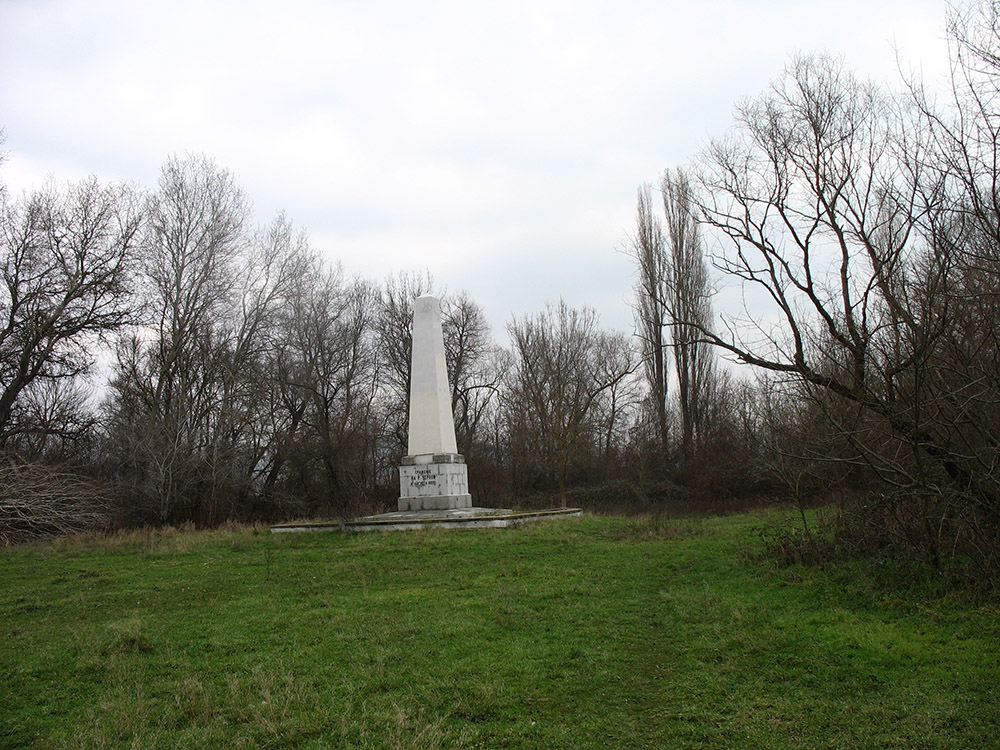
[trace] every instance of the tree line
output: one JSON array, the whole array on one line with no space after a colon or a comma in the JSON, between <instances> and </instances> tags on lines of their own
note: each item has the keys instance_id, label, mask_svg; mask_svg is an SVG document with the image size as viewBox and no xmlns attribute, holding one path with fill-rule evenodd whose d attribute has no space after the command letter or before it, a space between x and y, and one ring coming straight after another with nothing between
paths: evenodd
<instances>
[{"instance_id":1,"label":"tree line","mask_svg":"<svg viewBox=\"0 0 1000 750\"><path fill-rule=\"evenodd\" d=\"M601 330L594 310L571 308L562 302L509 323L510 349L494 342L483 309L465 293L443 294L428 274L401 273L380 283L346 276L340 265L326 261L283 213L262 226L254 224L249 199L230 172L203 156L168 158L153 189L100 185L94 178L65 188L51 184L19 198L3 194L0 220L3 284L0 299L0 444L5 480L0 491L0 518L6 539L93 524L217 524L229 519L274 519L292 516L345 515L391 507L398 490L397 467L406 447L412 300L426 291L442 296L446 347L459 446L475 469L472 490L496 503L519 494L567 490L579 483L614 475L632 424L637 399L636 358L627 335ZM95 370L106 372L106 384L94 395L84 383ZM50 490L38 492L48 476Z\"/></svg>"},{"instance_id":2,"label":"tree line","mask_svg":"<svg viewBox=\"0 0 1000 750\"><path fill-rule=\"evenodd\" d=\"M254 223L249 199L230 172L204 156L170 157L152 189L100 185L94 178L62 188L52 184L18 198L2 196L3 329L0 333L0 451L6 476L0 509L8 538L49 529L56 515L41 512L38 484L49 475L53 489L45 496L65 499L66 523L161 524L348 514L392 508L398 489L397 467L406 447L412 300L429 291L442 297L445 341L458 443L471 466L472 492L495 503L565 503L580 487L670 480L681 453L650 438L665 426L667 403L651 418L641 352L631 335L602 329L596 311L556 301L534 314L511 318L507 326L509 346L496 343L481 307L466 292L443 293L427 273L402 272L379 283L346 276L339 264L326 262L284 213L261 226ZM704 443L706 406L686 420ZM107 380L95 395L85 384L96 368ZM693 459L691 428L683 454Z\"/></svg>"}]
</instances>

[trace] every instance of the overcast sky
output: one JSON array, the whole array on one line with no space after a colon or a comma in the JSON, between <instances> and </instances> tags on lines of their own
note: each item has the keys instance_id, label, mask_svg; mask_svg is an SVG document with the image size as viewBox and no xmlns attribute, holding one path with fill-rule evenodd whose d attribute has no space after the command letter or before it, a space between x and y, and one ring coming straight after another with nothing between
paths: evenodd
<instances>
[{"instance_id":1,"label":"overcast sky","mask_svg":"<svg viewBox=\"0 0 1000 750\"><path fill-rule=\"evenodd\" d=\"M89 175L152 186L168 154L205 153L233 173L252 199L260 223L282 208L325 256L342 261L347 272L376 280L401 270L430 270L441 288L467 290L486 310L498 337L510 316L537 311L561 296L573 305L593 305L605 326L631 331L632 266L620 250L633 222L636 187L696 155L709 138L726 133L736 101L762 91L795 51L838 53L865 78L896 80L897 58L932 77L944 71L943 0L745 0L574 2L473 2L349 0L257 2L250 0L0 0L0 127L6 130L7 159L0 176L14 193L39 185L50 175L63 182Z\"/></svg>"}]
</instances>

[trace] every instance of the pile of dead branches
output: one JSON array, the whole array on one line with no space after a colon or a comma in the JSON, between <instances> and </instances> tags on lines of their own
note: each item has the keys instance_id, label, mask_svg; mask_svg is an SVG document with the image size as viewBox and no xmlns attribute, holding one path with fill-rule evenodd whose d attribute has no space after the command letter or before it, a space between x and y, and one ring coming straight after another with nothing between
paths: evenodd
<instances>
[{"instance_id":1,"label":"pile of dead branches","mask_svg":"<svg viewBox=\"0 0 1000 750\"><path fill-rule=\"evenodd\" d=\"M111 520L110 503L106 493L95 483L85 478L42 465L30 463L4 466L0 466L0 545L12 545L44 537L70 534L106 528Z\"/></svg>"}]
</instances>

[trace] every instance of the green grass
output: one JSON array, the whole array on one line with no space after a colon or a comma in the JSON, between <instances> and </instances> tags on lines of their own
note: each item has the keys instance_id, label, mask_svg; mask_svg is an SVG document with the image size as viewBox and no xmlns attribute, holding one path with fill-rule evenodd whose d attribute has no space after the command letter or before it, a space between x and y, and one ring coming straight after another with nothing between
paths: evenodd
<instances>
[{"instance_id":1,"label":"green grass","mask_svg":"<svg viewBox=\"0 0 1000 750\"><path fill-rule=\"evenodd\" d=\"M836 568L780 567L754 556L758 528L776 516L757 514L723 518L643 521L586 517L510 530L434 531L381 534L270 534L265 530L143 532L107 538L89 537L0 551L0 747L299 747L420 748L450 747L959 748L996 746L1000 735L1000 617L995 607L967 603L951 595L893 594L863 565Z\"/></svg>"}]
</instances>

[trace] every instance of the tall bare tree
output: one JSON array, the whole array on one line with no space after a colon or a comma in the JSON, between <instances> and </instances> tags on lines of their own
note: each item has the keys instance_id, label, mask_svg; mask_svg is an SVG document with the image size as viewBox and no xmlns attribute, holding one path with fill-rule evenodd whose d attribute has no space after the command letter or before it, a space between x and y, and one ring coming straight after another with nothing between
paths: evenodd
<instances>
[{"instance_id":1,"label":"tall bare tree","mask_svg":"<svg viewBox=\"0 0 1000 750\"><path fill-rule=\"evenodd\" d=\"M661 184L666 221L666 252L668 260L662 285L665 295L664 304L668 317L677 378L678 401L681 420L681 451L687 463L693 459L697 446L707 431L716 382L714 351L703 332L712 329L711 287L699 225L696 217L693 190L690 180L683 170L665 171Z\"/></svg>"},{"instance_id":2,"label":"tall bare tree","mask_svg":"<svg viewBox=\"0 0 1000 750\"><path fill-rule=\"evenodd\" d=\"M637 263L639 277L637 281L635 315L646 382L649 390L647 400L657 441L662 453L667 450L670 442L669 419L669 354L668 309L670 266L661 223L654 211L650 185L644 185L637 190L636 234L630 243L630 251Z\"/></svg>"},{"instance_id":3,"label":"tall bare tree","mask_svg":"<svg viewBox=\"0 0 1000 750\"><path fill-rule=\"evenodd\" d=\"M257 484L257 476L266 471L265 465L275 449L274 416L267 412L269 399L264 396L273 388L273 371L267 365L286 333L282 325L284 312L292 303L299 283L307 275L313 256L304 232L296 229L282 212L269 225L257 229L240 251L242 271L235 274L231 299L221 311L216 338L219 365L212 376L216 378L213 414L207 434L207 469L209 473L208 514L213 517L220 513L220 503L245 498Z\"/></svg>"},{"instance_id":4,"label":"tall bare tree","mask_svg":"<svg viewBox=\"0 0 1000 750\"><path fill-rule=\"evenodd\" d=\"M127 455L138 461L133 474L144 477L145 495L154 503L160 520L167 520L178 509L191 515L204 502L219 411L230 354L225 343L231 331L237 292L237 262L246 252L249 242L245 228L249 211L248 201L231 174L204 157L170 158L162 169L158 189L147 202L148 223L144 235L145 270L148 291L147 328L119 346L117 372L111 383L116 429Z\"/></svg>"},{"instance_id":5,"label":"tall bare tree","mask_svg":"<svg viewBox=\"0 0 1000 750\"><path fill-rule=\"evenodd\" d=\"M105 187L92 178L62 191L51 185L19 201L10 201L0 192L0 441L0 451L19 433L41 426L25 424L22 398L40 383L71 379L86 372L94 363L95 343L109 336L131 320L134 314L133 279L141 218L134 195L124 187Z\"/></svg>"}]
</instances>

